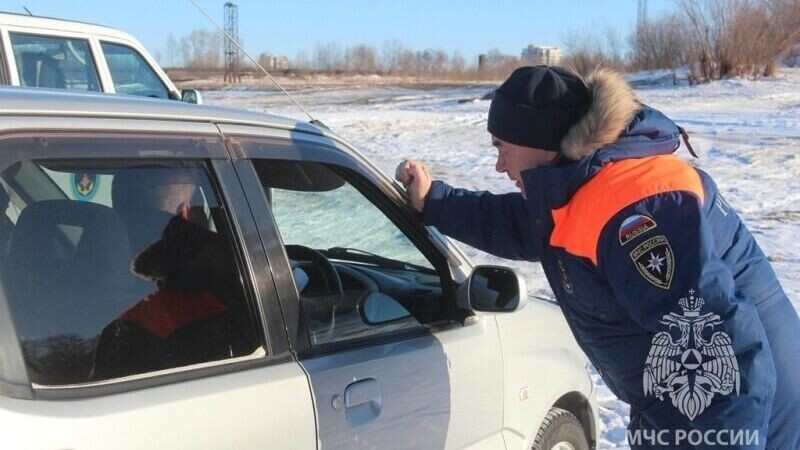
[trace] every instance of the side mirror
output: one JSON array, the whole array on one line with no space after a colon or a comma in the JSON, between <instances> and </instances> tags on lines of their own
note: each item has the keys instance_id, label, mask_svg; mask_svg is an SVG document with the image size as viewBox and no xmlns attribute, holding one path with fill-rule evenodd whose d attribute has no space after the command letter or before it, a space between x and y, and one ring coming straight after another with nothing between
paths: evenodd
<instances>
[{"instance_id":1,"label":"side mirror","mask_svg":"<svg viewBox=\"0 0 800 450\"><path fill-rule=\"evenodd\" d=\"M484 265L475 267L466 283L460 288L458 293L460 306L477 312L490 313L507 313L514 312L523 308L527 301L527 291L524 278L508 267Z\"/></svg>"},{"instance_id":2,"label":"side mirror","mask_svg":"<svg viewBox=\"0 0 800 450\"><path fill-rule=\"evenodd\" d=\"M199 91L192 89L185 89L181 91L181 101L192 104L203 104L202 96Z\"/></svg>"},{"instance_id":3,"label":"side mirror","mask_svg":"<svg viewBox=\"0 0 800 450\"><path fill-rule=\"evenodd\" d=\"M363 322L368 325L380 325L408 318L412 315L398 302L392 298L379 292L367 294L358 304L358 308L360 316Z\"/></svg>"}]
</instances>

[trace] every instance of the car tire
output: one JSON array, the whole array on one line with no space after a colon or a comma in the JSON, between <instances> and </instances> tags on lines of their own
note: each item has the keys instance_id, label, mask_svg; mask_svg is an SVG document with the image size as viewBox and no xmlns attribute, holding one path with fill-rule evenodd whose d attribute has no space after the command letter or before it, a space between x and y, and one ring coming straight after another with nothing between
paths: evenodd
<instances>
[{"instance_id":1,"label":"car tire","mask_svg":"<svg viewBox=\"0 0 800 450\"><path fill-rule=\"evenodd\" d=\"M531 448L533 450L589 450L590 448L583 427L575 415L568 411L560 408L552 408L546 415L534 441Z\"/></svg>"}]
</instances>

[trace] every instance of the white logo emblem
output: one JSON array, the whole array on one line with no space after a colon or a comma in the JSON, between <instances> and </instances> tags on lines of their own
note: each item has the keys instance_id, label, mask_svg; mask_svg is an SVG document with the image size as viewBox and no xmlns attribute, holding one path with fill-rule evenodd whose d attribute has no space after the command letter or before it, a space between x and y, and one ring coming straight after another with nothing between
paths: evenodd
<instances>
[{"instance_id":1,"label":"white logo emblem","mask_svg":"<svg viewBox=\"0 0 800 450\"><path fill-rule=\"evenodd\" d=\"M711 403L715 395L728 395L735 391L738 396L740 385L740 379L738 363L733 350L730 336L722 331L713 332L709 339L704 338L723 322L718 314L708 313L699 315L705 300L695 295L695 290L689 290L689 296L678 300L684 315L673 313L664 315L660 323L669 326L667 330L655 334L645 364L643 382L645 396L652 395L663 401L665 394L669 396L673 405L685 416L692 420L703 412ZM675 340L673 330L679 332L680 336Z\"/></svg>"}]
</instances>

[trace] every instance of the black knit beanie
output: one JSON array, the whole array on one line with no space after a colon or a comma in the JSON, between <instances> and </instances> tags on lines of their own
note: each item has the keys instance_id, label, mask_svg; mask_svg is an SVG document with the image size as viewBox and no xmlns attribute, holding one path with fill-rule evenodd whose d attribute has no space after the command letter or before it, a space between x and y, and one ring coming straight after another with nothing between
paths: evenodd
<instances>
[{"instance_id":1,"label":"black knit beanie","mask_svg":"<svg viewBox=\"0 0 800 450\"><path fill-rule=\"evenodd\" d=\"M488 119L488 130L493 136L514 144L557 152L561 150L560 143L567 131L585 115L589 108L591 100L589 91L580 77L562 68L539 65L518 68L511 75L496 91L490 107Z\"/></svg>"}]
</instances>

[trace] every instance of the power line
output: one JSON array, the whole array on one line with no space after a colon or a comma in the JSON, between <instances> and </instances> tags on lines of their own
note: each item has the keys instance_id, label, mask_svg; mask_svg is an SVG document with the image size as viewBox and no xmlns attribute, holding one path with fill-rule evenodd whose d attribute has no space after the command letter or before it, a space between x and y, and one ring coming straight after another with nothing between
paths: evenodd
<instances>
[{"instance_id":1,"label":"power line","mask_svg":"<svg viewBox=\"0 0 800 450\"><path fill-rule=\"evenodd\" d=\"M231 35L216 23L206 11L197 4L195 0L189 0L192 5L197 9L219 30L223 32L229 42L231 42L243 54L271 80L282 92L285 95L308 117L312 124L316 124L321 126L327 128L322 122L317 120L290 94L283 87L265 68L242 47L237 40L234 40ZM238 16L238 8L237 10L237 18Z\"/></svg>"}]
</instances>

